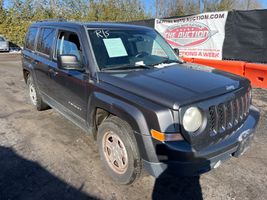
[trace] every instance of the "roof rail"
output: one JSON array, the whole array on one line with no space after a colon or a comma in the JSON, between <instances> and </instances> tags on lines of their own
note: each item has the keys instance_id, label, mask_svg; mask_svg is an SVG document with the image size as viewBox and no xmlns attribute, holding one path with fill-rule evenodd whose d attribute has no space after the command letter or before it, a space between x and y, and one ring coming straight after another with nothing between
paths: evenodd
<instances>
[{"instance_id":1,"label":"roof rail","mask_svg":"<svg viewBox=\"0 0 267 200\"><path fill-rule=\"evenodd\" d=\"M65 22L69 20L62 18L55 18L51 19L47 19L36 21L39 22L52 22L54 21Z\"/></svg>"}]
</instances>

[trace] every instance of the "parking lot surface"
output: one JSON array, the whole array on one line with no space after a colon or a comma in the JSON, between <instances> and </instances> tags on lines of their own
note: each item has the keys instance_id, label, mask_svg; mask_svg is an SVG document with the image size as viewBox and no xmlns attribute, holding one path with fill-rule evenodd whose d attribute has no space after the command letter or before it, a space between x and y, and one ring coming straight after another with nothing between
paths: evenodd
<instances>
[{"instance_id":1,"label":"parking lot surface","mask_svg":"<svg viewBox=\"0 0 267 200\"><path fill-rule=\"evenodd\" d=\"M0 163L0 199L108 199L112 200L119 199L198 199L219 200L224 199L235 200L258 199L267 200L267 194L267 98L267 90L253 89L253 102L261 111L261 117L254 141L250 149L239 159L234 158L224 163L219 168L199 177L180 178L176 177L156 179L145 173L137 182L129 186L116 186L107 175L99 160L99 156L94 142L85 133L52 109L41 112L36 111L30 104L26 86L23 80L21 66L20 55L0 54Z\"/></svg>"}]
</instances>

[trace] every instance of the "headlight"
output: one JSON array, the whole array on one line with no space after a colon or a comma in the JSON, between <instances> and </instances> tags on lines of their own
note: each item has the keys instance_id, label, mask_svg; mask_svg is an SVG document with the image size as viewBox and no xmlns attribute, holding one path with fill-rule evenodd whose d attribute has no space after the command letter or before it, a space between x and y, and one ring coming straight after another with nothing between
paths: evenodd
<instances>
[{"instance_id":1,"label":"headlight","mask_svg":"<svg viewBox=\"0 0 267 200\"><path fill-rule=\"evenodd\" d=\"M183 126L186 131L190 132L194 132L198 130L201 127L202 123L202 115L200 111L197 107L189 107L184 114L183 119Z\"/></svg>"}]
</instances>

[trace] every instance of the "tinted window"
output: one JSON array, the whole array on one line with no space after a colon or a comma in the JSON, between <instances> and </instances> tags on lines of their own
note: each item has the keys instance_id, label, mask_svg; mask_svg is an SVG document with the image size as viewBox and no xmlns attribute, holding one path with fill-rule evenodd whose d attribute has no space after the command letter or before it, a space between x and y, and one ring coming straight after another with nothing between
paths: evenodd
<instances>
[{"instance_id":1,"label":"tinted window","mask_svg":"<svg viewBox=\"0 0 267 200\"><path fill-rule=\"evenodd\" d=\"M25 48L29 49L34 50L34 46L37 32L38 29L36 28L30 28L27 35L26 39Z\"/></svg>"},{"instance_id":2,"label":"tinted window","mask_svg":"<svg viewBox=\"0 0 267 200\"><path fill-rule=\"evenodd\" d=\"M57 40L57 48L56 55L62 55L64 54L75 55L80 62L81 62L82 55L82 51L79 39L77 34L72 32L64 31L63 31L59 33Z\"/></svg>"},{"instance_id":3,"label":"tinted window","mask_svg":"<svg viewBox=\"0 0 267 200\"><path fill-rule=\"evenodd\" d=\"M40 33L37 45L37 51L43 53L47 55L50 55L51 50L53 42L55 31L54 29L48 28L42 28L40 32Z\"/></svg>"}]
</instances>

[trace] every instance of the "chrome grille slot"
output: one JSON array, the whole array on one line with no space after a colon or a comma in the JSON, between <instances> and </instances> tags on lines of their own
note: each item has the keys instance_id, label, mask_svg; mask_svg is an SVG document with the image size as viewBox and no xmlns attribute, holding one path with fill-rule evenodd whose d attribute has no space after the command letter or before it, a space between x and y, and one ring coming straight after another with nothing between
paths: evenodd
<instances>
[{"instance_id":1,"label":"chrome grille slot","mask_svg":"<svg viewBox=\"0 0 267 200\"><path fill-rule=\"evenodd\" d=\"M210 131L217 132L216 127L216 115L215 106L211 106L209 109L209 113L210 117L209 119Z\"/></svg>"},{"instance_id":2,"label":"chrome grille slot","mask_svg":"<svg viewBox=\"0 0 267 200\"><path fill-rule=\"evenodd\" d=\"M241 97L237 99L239 107L239 112L238 121L242 120L243 118L243 104L242 97Z\"/></svg>"},{"instance_id":3,"label":"chrome grille slot","mask_svg":"<svg viewBox=\"0 0 267 200\"><path fill-rule=\"evenodd\" d=\"M225 128L225 122L224 117L225 119L224 115L225 116L224 108L224 104L220 104L217 106L218 114L218 127L219 131L220 131Z\"/></svg>"},{"instance_id":4,"label":"chrome grille slot","mask_svg":"<svg viewBox=\"0 0 267 200\"><path fill-rule=\"evenodd\" d=\"M238 121L238 108L236 98L235 101L234 99L232 103L233 107L233 117L234 115L233 120L233 124L236 125Z\"/></svg>"},{"instance_id":5,"label":"chrome grille slot","mask_svg":"<svg viewBox=\"0 0 267 200\"><path fill-rule=\"evenodd\" d=\"M226 103L226 128L231 128L233 123L233 119L232 115L233 115L231 102L230 101Z\"/></svg>"},{"instance_id":6,"label":"chrome grille slot","mask_svg":"<svg viewBox=\"0 0 267 200\"><path fill-rule=\"evenodd\" d=\"M250 103L249 96L249 92L247 92L245 96L245 117L248 113Z\"/></svg>"},{"instance_id":7,"label":"chrome grille slot","mask_svg":"<svg viewBox=\"0 0 267 200\"><path fill-rule=\"evenodd\" d=\"M246 106L245 97L247 95L245 95L241 97L242 105L242 118L245 117L246 110Z\"/></svg>"}]
</instances>

